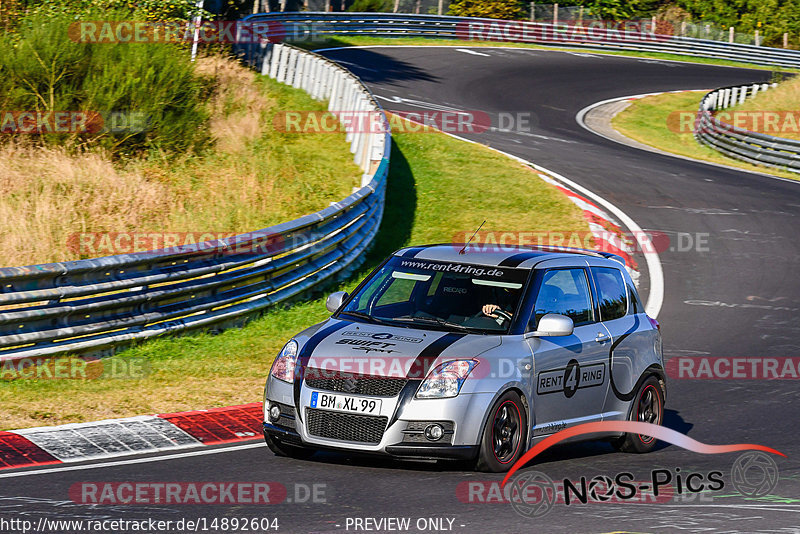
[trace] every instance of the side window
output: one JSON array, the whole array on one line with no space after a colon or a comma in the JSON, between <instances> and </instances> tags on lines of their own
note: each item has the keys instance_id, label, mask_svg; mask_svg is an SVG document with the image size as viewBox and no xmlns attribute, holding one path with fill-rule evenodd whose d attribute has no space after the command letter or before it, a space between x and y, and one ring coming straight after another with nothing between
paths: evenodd
<instances>
[{"instance_id":1,"label":"side window","mask_svg":"<svg viewBox=\"0 0 800 534\"><path fill-rule=\"evenodd\" d=\"M608 321L622 317L627 314L628 306L628 302L625 283L622 274L618 269L612 268L607 268L591 267L596 282L600 312L600 319L603 321Z\"/></svg>"},{"instance_id":2,"label":"side window","mask_svg":"<svg viewBox=\"0 0 800 534\"><path fill-rule=\"evenodd\" d=\"M546 272L539 290L529 328L533 330L541 317L548 313L553 313L565 315L571 318L576 326L591 323L593 319L591 297L585 270L580 268L573 269L554 269Z\"/></svg>"},{"instance_id":3,"label":"side window","mask_svg":"<svg viewBox=\"0 0 800 534\"><path fill-rule=\"evenodd\" d=\"M643 305L636 289L632 285L628 284L628 293L630 297L631 304L629 312L632 315L645 312L644 304Z\"/></svg>"}]
</instances>

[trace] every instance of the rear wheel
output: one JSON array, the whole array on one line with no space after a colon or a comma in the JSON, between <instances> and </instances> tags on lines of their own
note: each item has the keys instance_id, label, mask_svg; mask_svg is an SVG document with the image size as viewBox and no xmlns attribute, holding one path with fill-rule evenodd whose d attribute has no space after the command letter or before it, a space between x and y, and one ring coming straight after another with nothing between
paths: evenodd
<instances>
[{"instance_id":1,"label":"rear wheel","mask_svg":"<svg viewBox=\"0 0 800 534\"><path fill-rule=\"evenodd\" d=\"M285 444L278 439L265 433L265 441L268 447L275 455L283 457L289 457L304 460L309 458L315 454L316 450Z\"/></svg>"},{"instance_id":2,"label":"rear wheel","mask_svg":"<svg viewBox=\"0 0 800 534\"><path fill-rule=\"evenodd\" d=\"M515 391L508 391L501 396L490 411L480 443L480 451L476 467L477 470L487 472L504 472L509 470L524 452L526 443L528 423L526 410L520 396Z\"/></svg>"},{"instance_id":3,"label":"rear wheel","mask_svg":"<svg viewBox=\"0 0 800 534\"><path fill-rule=\"evenodd\" d=\"M642 383L637 392L630 414L630 421L645 422L659 425L663 424L664 406L664 397L658 380L651 376ZM617 449L624 452L641 453L650 452L655 446L657 440L651 436L628 433L618 439L614 444Z\"/></svg>"}]
</instances>

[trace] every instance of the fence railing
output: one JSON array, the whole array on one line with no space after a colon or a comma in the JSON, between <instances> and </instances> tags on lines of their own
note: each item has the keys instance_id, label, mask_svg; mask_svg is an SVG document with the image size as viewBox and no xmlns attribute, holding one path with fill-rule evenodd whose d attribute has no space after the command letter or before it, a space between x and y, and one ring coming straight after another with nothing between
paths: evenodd
<instances>
[{"instance_id":1,"label":"fence railing","mask_svg":"<svg viewBox=\"0 0 800 534\"><path fill-rule=\"evenodd\" d=\"M105 355L136 341L201 328L219 329L239 323L246 317L311 290L321 283L344 276L358 265L377 232L383 211L391 143L389 128L379 132L365 132L344 123L355 161L363 171L362 186L346 198L318 212L281 224L226 239L156 251L33 266L0 268L0 361L75 352ZM318 55L283 45L259 47L249 51L248 62L273 78L305 90L318 99L330 99L331 109L360 109L379 114L387 124L381 108L364 85L347 70Z\"/></svg>"},{"instance_id":2,"label":"fence railing","mask_svg":"<svg viewBox=\"0 0 800 534\"><path fill-rule=\"evenodd\" d=\"M505 21L492 19L472 18L432 15L414 15L391 13L351 13L296 12L292 13L267 13L249 16L245 20L252 22L272 22L270 30L263 33L274 40L285 39L290 42L312 41L324 37L363 35L379 37L423 37L462 40L482 40L502 42L516 42L600 50L620 50L665 53L694 57L701 57L780 67L800 68L800 51L718 41L684 36L658 33L658 28L647 22L639 23L632 21L611 25L598 21L552 23L548 22Z\"/></svg>"},{"instance_id":3,"label":"fence railing","mask_svg":"<svg viewBox=\"0 0 800 534\"><path fill-rule=\"evenodd\" d=\"M695 125L695 139L730 157L751 163L800 173L800 141L782 138L742 128L722 120L717 112L745 102L745 100L778 84L758 84L720 88L707 94L701 101ZM761 117L759 121L762 125L766 125L766 117Z\"/></svg>"}]
</instances>

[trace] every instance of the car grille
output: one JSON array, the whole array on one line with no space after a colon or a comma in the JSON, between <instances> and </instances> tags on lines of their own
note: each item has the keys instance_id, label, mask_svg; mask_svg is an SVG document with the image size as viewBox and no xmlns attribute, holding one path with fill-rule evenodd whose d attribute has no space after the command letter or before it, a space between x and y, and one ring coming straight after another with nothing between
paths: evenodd
<instances>
[{"instance_id":1,"label":"car grille","mask_svg":"<svg viewBox=\"0 0 800 534\"><path fill-rule=\"evenodd\" d=\"M384 416L377 417L354 414L345 414L322 410L306 408L307 426L309 434L314 436L333 439L365 443L376 444L380 442L389 419Z\"/></svg>"},{"instance_id":2,"label":"car grille","mask_svg":"<svg viewBox=\"0 0 800 534\"><path fill-rule=\"evenodd\" d=\"M305 384L314 389L358 395L364 395L382 397L392 397L398 395L407 382L407 378L397 378L332 371L309 368L306 372Z\"/></svg>"}]
</instances>

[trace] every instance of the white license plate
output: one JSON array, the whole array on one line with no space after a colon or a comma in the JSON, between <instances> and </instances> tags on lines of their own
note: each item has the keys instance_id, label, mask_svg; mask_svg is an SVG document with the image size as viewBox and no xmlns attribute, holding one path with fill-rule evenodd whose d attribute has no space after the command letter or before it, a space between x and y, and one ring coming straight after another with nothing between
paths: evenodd
<instances>
[{"instance_id":1,"label":"white license plate","mask_svg":"<svg viewBox=\"0 0 800 534\"><path fill-rule=\"evenodd\" d=\"M325 409L340 412L375 415L380 413L381 405L381 400L368 398L350 396L341 394L333 394L314 391L311 395L311 408Z\"/></svg>"}]
</instances>

